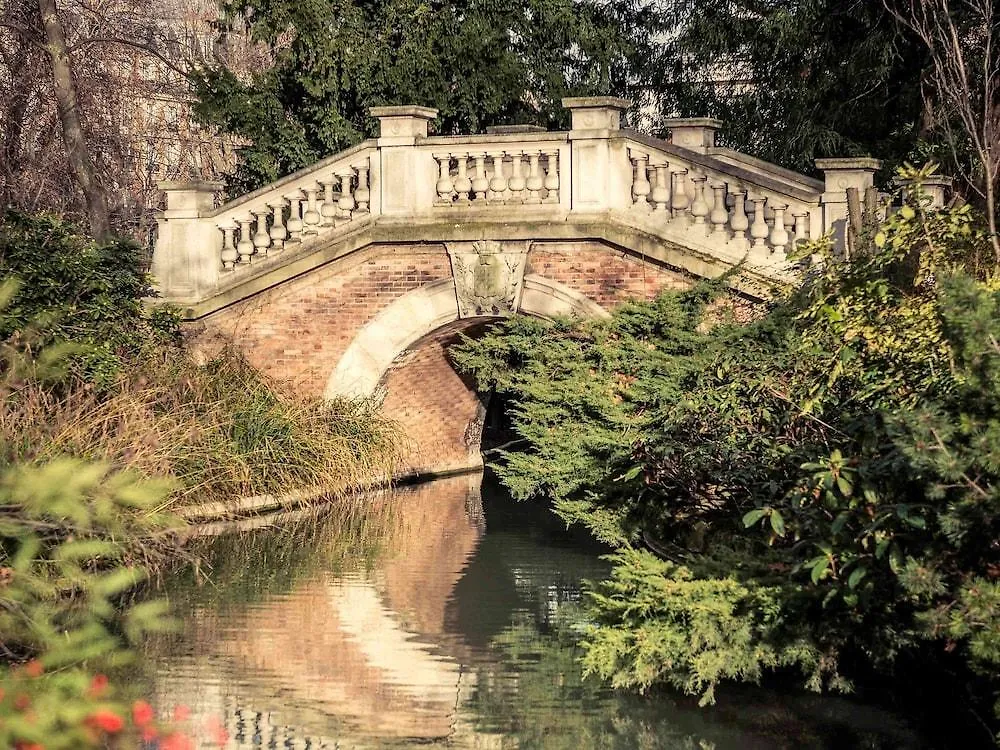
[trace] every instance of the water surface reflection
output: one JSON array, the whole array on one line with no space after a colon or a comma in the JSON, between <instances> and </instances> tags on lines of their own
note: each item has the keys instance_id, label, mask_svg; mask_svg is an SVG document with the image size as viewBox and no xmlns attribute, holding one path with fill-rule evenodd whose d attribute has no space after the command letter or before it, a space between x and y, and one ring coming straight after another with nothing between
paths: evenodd
<instances>
[{"instance_id":1,"label":"water surface reflection","mask_svg":"<svg viewBox=\"0 0 1000 750\"><path fill-rule=\"evenodd\" d=\"M209 582L199 586L194 571L171 584L170 596L185 619L181 635L149 646L155 689L160 705L189 704L195 723L218 717L229 728L231 748L367 748L427 745L474 748L629 748L924 748L909 728L887 714L833 698L779 697L760 691L748 691L707 712L686 701L619 696L581 679L564 615L580 597L580 579L601 577L607 569L589 543L566 533L545 509L510 501L493 485L472 474L370 497L363 513L357 509L311 514L267 528L222 536L201 546Z\"/></svg>"}]
</instances>

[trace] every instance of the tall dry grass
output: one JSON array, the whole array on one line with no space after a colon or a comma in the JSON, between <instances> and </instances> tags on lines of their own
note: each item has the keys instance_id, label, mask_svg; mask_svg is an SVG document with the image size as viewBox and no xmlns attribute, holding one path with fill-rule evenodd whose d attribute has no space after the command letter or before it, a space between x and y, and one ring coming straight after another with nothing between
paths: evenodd
<instances>
[{"instance_id":1,"label":"tall dry grass","mask_svg":"<svg viewBox=\"0 0 1000 750\"><path fill-rule=\"evenodd\" d=\"M83 381L54 388L28 377L6 392L4 408L0 412L0 460L5 462L42 461L66 454L139 471L149 476L172 476L178 481L169 505L179 506L208 501L224 502L251 495L309 490L331 495L343 494L357 487L379 483L391 476L401 453L401 441L395 424L380 415L374 403L357 400L326 402L302 399L283 391L232 350L225 350L204 365L196 365L181 348L161 347L128 370L113 387L99 393Z\"/></svg>"}]
</instances>

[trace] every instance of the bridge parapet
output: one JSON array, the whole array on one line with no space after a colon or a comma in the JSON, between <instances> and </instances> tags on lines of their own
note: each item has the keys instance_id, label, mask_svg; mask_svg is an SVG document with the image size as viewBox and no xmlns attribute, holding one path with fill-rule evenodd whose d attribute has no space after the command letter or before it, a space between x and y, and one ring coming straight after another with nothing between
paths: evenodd
<instances>
[{"instance_id":1,"label":"bridge parapet","mask_svg":"<svg viewBox=\"0 0 1000 750\"><path fill-rule=\"evenodd\" d=\"M607 97L564 99L573 116L569 132L545 132L526 126L510 126L475 135L428 136L428 125L437 111L416 106L372 108L380 123L380 135L254 192L217 207L213 199L219 185L164 183L168 206L160 219L153 271L165 299L195 304L282 266L291 265L317 247L349 242L366 229L369 241L400 241L402 228L412 228L414 241L445 241L476 232L495 240L513 232L522 240L529 229L540 240L570 236L557 228L579 228L581 236L593 236L594 226L613 226L615 238L644 237L632 250L641 254L655 243L699 256L694 272L719 273L743 260L749 273L765 280L791 280L788 252L797 243L831 232L842 239L849 187L865 193L879 164L873 159L827 160L816 163L826 173L824 182L716 145L715 134L722 123L706 118L667 121L672 140L657 139L620 127L628 102Z\"/></svg>"}]
</instances>

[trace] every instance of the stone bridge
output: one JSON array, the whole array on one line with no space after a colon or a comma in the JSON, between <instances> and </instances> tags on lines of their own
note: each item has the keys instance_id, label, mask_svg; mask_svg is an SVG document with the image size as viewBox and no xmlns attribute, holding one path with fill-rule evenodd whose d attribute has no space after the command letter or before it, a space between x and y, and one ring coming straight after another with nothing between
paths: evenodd
<instances>
[{"instance_id":1,"label":"stone bridge","mask_svg":"<svg viewBox=\"0 0 1000 750\"><path fill-rule=\"evenodd\" d=\"M152 268L163 298L180 305L196 339L207 345L234 341L259 368L310 396L382 394L384 411L398 420L413 440L407 461L409 472L447 471L481 465L479 442L485 409L480 397L450 368L444 350L461 332L472 334L490 321L520 312L544 317L604 315L627 298L649 298L664 288L688 286L701 277L715 277L743 263L732 283L735 298L760 299L774 284L792 282L786 257L793 244L831 232L842 242L850 187L865 193L879 164L871 158L819 160L822 182L715 144L720 122L706 118L668 121L669 141L621 128L628 102L602 97L564 99L573 119L570 132L549 132L529 126L495 127L480 135L428 136L436 110L413 106L372 108L381 134L254 192L218 206L216 183L168 183Z\"/></svg>"}]
</instances>

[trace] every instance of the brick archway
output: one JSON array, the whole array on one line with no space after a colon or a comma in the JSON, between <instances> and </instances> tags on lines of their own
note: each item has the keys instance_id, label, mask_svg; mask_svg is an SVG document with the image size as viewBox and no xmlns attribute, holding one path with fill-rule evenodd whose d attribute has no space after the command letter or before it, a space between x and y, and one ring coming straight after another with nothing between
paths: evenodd
<instances>
[{"instance_id":1,"label":"brick archway","mask_svg":"<svg viewBox=\"0 0 1000 750\"><path fill-rule=\"evenodd\" d=\"M407 440L403 473L412 474L466 470L482 466L480 443L486 406L472 384L453 370L446 351L463 334L473 336L501 318L489 317L460 318L453 279L446 279L420 287L400 297L360 330L331 375L325 392L326 396L382 394L382 411L399 423ZM551 319L558 316L601 317L609 314L605 309L569 287L538 275L525 276L519 312Z\"/></svg>"},{"instance_id":2,"label":"brick archway","mask_svg":"<svg viewBox=\"0 0 1000 750\"><path fill-rule=\"evenodd\" d=\"M404 294L389 305L359 331L340 359L327 382L324 394L327 398L342 396L365 396L373 394L394 361L426 336L460 319L454 279L446 278L423 286ZM519 312L549 319L562 316L585 318L608 316L608 312L599 305L568 286L538 275L530 274L525 276Z\"/></svg>"}]
</instances>

